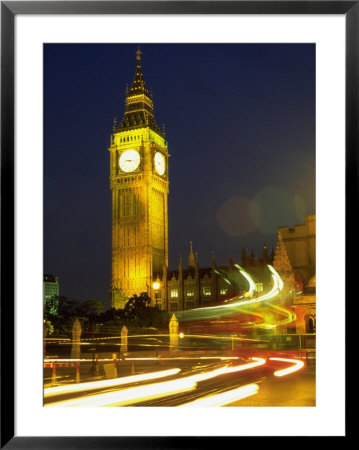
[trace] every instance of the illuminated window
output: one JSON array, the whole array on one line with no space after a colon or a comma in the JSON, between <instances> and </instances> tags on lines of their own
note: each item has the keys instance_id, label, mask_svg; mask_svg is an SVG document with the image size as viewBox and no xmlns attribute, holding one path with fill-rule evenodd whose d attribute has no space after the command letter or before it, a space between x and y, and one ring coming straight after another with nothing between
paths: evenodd
<instances>
[{"instance_id":1,"label":"illuminated window","mask_svg":"<svg viewBox=\"0 0 359 450\"><path fill-rule=\"evenodd\" d=\"M220 291L220 295L224 295L227 294L228 290L227 288L221 288Z\"/></svg>"},{"instance_id":2,"label":"illuminated window","mask_svg":"<svg viewBox=\"0 0 359 450\"><path fill-rule=\"evenodd\" d=\"M203 294L203 295L208 296L212 295L211 294L211 287L207 286L203 286L202 290Z\"/></svg>"},{"instance_id":3,"label":"illuminated window","mask_svg":"<svg viewBox=\"0 0 359 450\"><path fill-rule=\"evenodd\" d=\"M258 292L263 292L263 283L255 283L255 290Z\"/></svg>"},{"instance_id":4,"label":"illuminated window","mask_svg":"<svg viewBox=\"0 0 359 450\"><path fill-rule=\"evenodd\" d=\"M171 298L178 298L178 289L171 289L171 290L170 294Z\"/></svg>"},{"instance_id":5,"label":"illuminated window","mask_svg":"<svg viewBox=\"0 0 359 450\"><path fill-rule=\"evenodd\" d=\"M186 296L189 297L193 297L194 295L194 288L188 288L186 292Z\"/></svg>"}]
</instances>

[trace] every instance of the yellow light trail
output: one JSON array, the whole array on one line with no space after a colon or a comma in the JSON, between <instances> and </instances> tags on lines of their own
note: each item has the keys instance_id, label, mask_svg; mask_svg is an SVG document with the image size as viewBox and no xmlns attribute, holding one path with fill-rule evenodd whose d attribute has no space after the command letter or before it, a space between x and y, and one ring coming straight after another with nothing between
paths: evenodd
<instances>
[{"instance_id":1,"label":"yellow light trail","mask_svg":"<svg viewBox=\"0 0 359 450\"><path fill-rule=\"evenodd\" d=\"M271 305L272 308L279 311L280 312L284 315L286 316L286 318L282 320L276 322L275 325L284 325L295 321L297 316L296 315L294 312L286 308L276 305Z\"/></svg>"},{"instance_id":2,"label":"yellow light trail","mask_svg":"<svg viewBox=\"0 0 359 450\"><path fill-rule=\"evenodd\" d=\"M73 393L78 393L80 392L103 388L108 388L122 385L132 383L150 380L175 375L182 370L178 368L177 368L167 370L136 375L119 378L104 380L68 385L51 387L44 389L44 397L46 398Z\"/></svg>"},{"instance_id":3,"label":"yellow light trail","mask_svg":"<svg viewBox=\"0 0 359 450\"><path fill-rule=\"evenodd\" d=\"M68 407L75 406L89 407L104 406L126 406L135 403L142 402L159 398L166 396L173 395L196 389L196 383L186 378L177 380L169 381L130 388L102 394L88 396L78 399L57 402L46 406L60 407L64 406Z\"/></svg>"},{"instance_id":4,"label":"yellow light trail","mask_svg":"<svg viewBox=\"0 0 359 450\"><path fill-rule=\"evenodd\" d=\"M278 358L272 357L274 358L269 358L270 360L277 361L292 363L293 365L285 369L282 369L275 372L274 373L275 376L284 376L291 373L295 372L299 370L304 366L304 362L299 360L283 358Z\"/></svg>"},{"instance_id":5,"label":"yellow light trail","mask_svg":"<svg viewBox=\"0 0 359 450\"><path fill-rule=\"evenodd\" d=\"M159 356L162 361L166 360L170 361L183 360L203 359L204 360L237 360L240 358L237 356L180 356ZM93 359L56 359L44 359L44 362L77 362L75 361L84 362L93 362ZM158 361L158 357L126 357L122 359L125 361ZM97 361L100 362L112 362L114 358L98 358ZM234 337L235 340L246 340L256 342L259 340L257 339L246 339ZM202 335L188 335L191 337L202 338ZM219 337L222 339L230 340L230 337ZM209 335L205 337L213 339L214 335Z\"/></svg>"},{"instance_id":6,"label":"yellow light trail","mask_svg":"<svg viewBox=\"0 0 359 450\"><path fill-rule=\"evenodd\" d=\"M195 389L198 382L210 379L225 374L237 372L250 369L262 365L266 363L266 359L253 357L251 362L237 366L231 367L225 366L208 372L204 372L170 381L158 383L153 383L121 390L117 390L114 392L87 396L83 398L72 400L67 400L54 403L46 406L109 406L113 405L120 406L126 406L135 403L156 399L164 396L173 395Z\"/></svg>"},{"instance_id":7,"label":"yellow light trail","mask_svg":"<svg viewBox=\"0 0 359 450\"><path fill-rule=\"evenodd\" d=\"M219 368L209 372L201 373L194 375L187 377L192 379L196 382L207 380L218 376L224 374L233 373L242 371L246 370L265 364L266 360L263 358L252 357L253 362L248 363L237 366L230 367L226 366Z\"/></svg>"},{"instance_id":8,"label":"yellow light trail","mask_svg":"<svg viewBox=\"0 0 359 450\"><path fill-rule=\"evenodd\" d=\"M221 393L212 395L205 397L199 399L185 404L179 405L181 407L218 407L226 405L258 393L259 387L257 384L251 384L244 386Z\"/></svg>"}]
</instances>

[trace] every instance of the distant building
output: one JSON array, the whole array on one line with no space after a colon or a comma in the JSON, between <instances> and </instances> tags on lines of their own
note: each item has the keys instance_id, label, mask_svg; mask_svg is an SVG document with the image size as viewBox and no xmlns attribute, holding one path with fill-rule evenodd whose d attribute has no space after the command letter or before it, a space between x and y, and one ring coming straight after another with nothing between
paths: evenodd
<instances>
[{"instance_id":1,"label":"distant building","mask_svg":"<svg viewBox=\"0 0 359 450\"><path fill-rule=\"evenodd\" d=\"M198 255L193 252L192 243L190 241L190 247L187 266L185 269L181 256L177 270L166 270L166 268L154 278L157 282L159 286L156 298L156 302L160 309L170 311L178 311L220 304L227 300L246 292L248 289L248 284L246 279L241 274L231 258L229 258L228 266L217 266L213 253L211 267L199 267L198 259ZM242 255L241 266L249 271L255 282L256 292L262 292L264 288L270 285L271 281L270 273L265 264L270 264L272 260L268 257L266 245L264 246L263 253L263 258L256 259L252 252L250 257L246 258L244 249Z\"/></svg>"},{"instance_id":2,"label":"distant building","mask_svg":"<svg viewBox=\"0 0 359 450\"><path fill-rule=\"evenodd\" d=\"M43 287L43 293L44 297L43 300L45 306L46 301L50 300L54 297L59 296L59 281L58 277L49 274L45 274L44 276ZM57 311L57 307L56 310L51 311L54 313L58 312Z\"/></svg>"},{"instance_id":3,"label":"distant building","mask_svg":"<svg viewBox=\"0 0 359 450\"><path fill-rule=\"evenodd\" d=\"M287 300L296 315L296 320L295 324L288 325L287 332L294 332L300 334L316 332L316 215L308 215L304 224L295 226L294 228L284 227L278 227L278 238L277 245L274 257L273 266L278 272L285 283Z\"/></svg>"},{"instance_id":4,"label":"distant building","mask_svg":"<svg viewBox=\"0 0 359 450\"><path fill-rule=\"evenodd\" d=\"M296 274L301 280L304 286L307 285L315 273L316 267L316 216L314 215L307 216L304 224L297 225L293 228L283 226L278 228L278 233L280 233L287 252L288 257L292 267Z\"/></svg>"}]
</instances>

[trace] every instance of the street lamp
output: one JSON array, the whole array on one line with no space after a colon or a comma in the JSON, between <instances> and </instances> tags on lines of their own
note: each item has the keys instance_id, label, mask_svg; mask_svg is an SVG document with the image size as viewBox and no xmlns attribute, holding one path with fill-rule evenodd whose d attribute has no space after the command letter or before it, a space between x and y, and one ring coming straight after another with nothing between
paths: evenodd
<instances>
[{"instance_id":1,"label":"street lamp","mask_svg":"<svg viewBox=\"0 0 359 450\"><path fill-rule=\"evenodd\" d=\"M155 281L152 286L155 292L155 298L156 306L159 306L157 305L158 303L158 290L160 289L160 285L159 281Z\"/></svg>"}]
</instances>

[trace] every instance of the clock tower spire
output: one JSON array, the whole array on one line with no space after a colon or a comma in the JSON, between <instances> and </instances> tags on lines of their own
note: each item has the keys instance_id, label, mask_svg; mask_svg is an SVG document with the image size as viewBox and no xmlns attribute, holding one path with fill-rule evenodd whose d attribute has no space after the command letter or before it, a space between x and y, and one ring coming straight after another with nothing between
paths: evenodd
<instances>
[{"instance_id":1,"label":"clock tower spire","mask_svg":"<svg viewBox=\"0 0 359 450\"><path fill-rule=\"evenodd\" d=\"M152 290L152 281L163 268L168 266L168 194L169 190L168 171L168 147L163 133L156 124L152 96L146 86L142 72L141 59L142 52L138 46L136 53L137 66L134 79L130 89L126 92L124 116L119 125L114 128L111 138L110 153L110 186L112 193L112 267L111 308L123 308L128 298L146 291L155 303L155 296Z\"/></svg>"}]
</instances>

